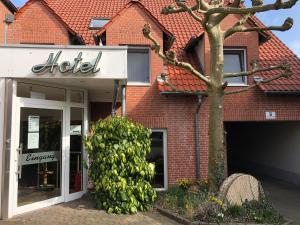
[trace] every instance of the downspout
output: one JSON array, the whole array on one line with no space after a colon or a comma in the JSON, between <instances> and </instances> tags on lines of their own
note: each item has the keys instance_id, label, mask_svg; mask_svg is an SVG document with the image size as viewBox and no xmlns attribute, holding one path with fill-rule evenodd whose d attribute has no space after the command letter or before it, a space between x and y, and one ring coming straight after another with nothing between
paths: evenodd
<instances>
[{"instance_id":1,"label":"downspout","mask_svg":"<svg viewBox=\"0 0 300 225\"><path fill-rule=\"evenodd\" d=\"M202 103L202 99L203 99L202 95L197 95L198 101L196 110L195 115L195 142L196 160L196 179L199 180L200 180L200 145L200 127L199 114L201 107Z\"/></svg>"},{"instance_id":2,"label":"downspout","mask_svg":"<svg viewBox=\"0 0 300 225\"><path fill-rule=\"evenodd\" d=\"M119 90L119 80L114 80L114 91L112 105L112 109L111 116L114 117L116 116L116 108L117 98Z\"/></svg>"},{"instance_id":3,"label":"downspout","mask_svg":"<svg viewBox=\"0 0 300 225\"><path fill-rule=\"evenodd\" d=\"M4 19L5 24L4 31L4 44L7 44L8 42L8 29L10 24L13 23L14 19L14 15L10 14L7 14L5 17L5 21Z\"/></svg>"}]
</instances>

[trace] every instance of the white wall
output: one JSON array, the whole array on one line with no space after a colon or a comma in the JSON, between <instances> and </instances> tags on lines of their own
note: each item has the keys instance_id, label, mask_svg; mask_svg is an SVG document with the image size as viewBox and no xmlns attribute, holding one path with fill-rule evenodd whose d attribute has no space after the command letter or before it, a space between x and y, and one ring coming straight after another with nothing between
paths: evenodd
<instances>
[{"instance_id":1,"label":"white wall","mask_svg":"<svg viewBox=\"0 0 300 225\"><path fill-rule=\"evenodd\" d=\"M248 124L246 123L235 130L236 134L232 138L236 138L234 149L235 153L235 161L243 163L242 167L252 166L252 169L263 174L269 175L281 179L290 181L294 183L300 183L300 123L294 122L271 122L269 123L256 123Z\"/></svg>"}]
</instances>

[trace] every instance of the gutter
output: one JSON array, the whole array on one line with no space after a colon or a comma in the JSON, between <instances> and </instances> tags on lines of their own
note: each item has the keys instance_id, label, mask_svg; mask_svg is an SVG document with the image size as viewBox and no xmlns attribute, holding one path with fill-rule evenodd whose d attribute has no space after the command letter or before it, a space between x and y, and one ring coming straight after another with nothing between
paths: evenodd
<instances>
[{"instance_id":1,"label":"gutter","mask_svg":"<svg viewBox=\"0 0 300 225\"><path fill-rule=\"evenodd\" d=\"M163 95L179 95L184 96L188 95L190 96L195 95L199 96L199 95L203 96L207 96L207 93L205 92L190 92L186 91L188 92L176 91L161 91L160 94Z\"/></svg>"},{"instance_id":2,"label":"gutter","mask_svg":"<svg viewBox=\"0 0 300 225\"><path fill-rule=\"evenodd\" d=\"M197 95L198 99L197 107L195 113L195 122L194 120L195 126L195 145L196 163L196 179L199 180L200 180L200 161L201 157L200 152L201 148L200 147L200 127L199 114L203 100L203 96L201 95Z\"/></svg>"},{"instance_id":3,"label":"gutter","mask_svg":"<svg viewBox=\"0 0 300 225\"><path fill-rule=\"evenodd\" d=\"M15 13L19 10L18 9L10 0L4 0L0 1L10 10L10 12L14 14Z\"/></svg>"},{"instance_id":4,"label":"gutter","mask_svg":"<svg viewBox=\"0 0 300 225\"><path fill-rule=\"evenodd\" d=\"M289 95L298 96L300 95L300 91L265 91L263 92L267 95Z\"/></svg>"}]
</instances>

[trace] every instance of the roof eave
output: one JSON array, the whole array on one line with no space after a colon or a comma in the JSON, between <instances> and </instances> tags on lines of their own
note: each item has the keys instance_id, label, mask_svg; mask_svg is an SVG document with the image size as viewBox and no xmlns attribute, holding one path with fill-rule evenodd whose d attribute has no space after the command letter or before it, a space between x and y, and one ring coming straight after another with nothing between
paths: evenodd
<instances>
[{"instance_id":1,"label":"roof eave","mask_svg":"<svg viewBox=\"0 0 300 225\"><path fill-rule=\"evenodd\" d=\"M203 31L200 35L191 37L187 44L186 45L184 49L184 51L189 51L194 48L197 44L203 37L204 32Z\"/></svg>"},{"instance_id":2,"label":"roof eave","mask_svg":"<svg viewBox=\"0 0 300 225\"><path fill-rule=\"evenodd\" d=\"M169 95L184 96L196 96L200 95L205 96L207 95L207 93L203 91L191 92L193 91L160 91L160 94L163 95Z\"/></svg>"},{"instance_id":3,"label":"roof eave","mask_svg":"<svg viewBox=\"0 0 300 225\"><path fill-rule=\"evenodd\" d=\"M264 90L264 93L267 95L287 95L292 96L290 95L295 96L300 96L300 90L293 91L289 91L285 90L287 91L275 90Z\"/></svg>"},{"instance_id":4,"label":"roof eave","mask_svg":"<svg viewBox=\"0 0 300 225\"><path fill-rule=\"evenodd\" d=\"M15 13L19 10L18 9L10 0L1 0L1 1L11 12L12 13L14 14Z\"/></svg>"}]
</instances>

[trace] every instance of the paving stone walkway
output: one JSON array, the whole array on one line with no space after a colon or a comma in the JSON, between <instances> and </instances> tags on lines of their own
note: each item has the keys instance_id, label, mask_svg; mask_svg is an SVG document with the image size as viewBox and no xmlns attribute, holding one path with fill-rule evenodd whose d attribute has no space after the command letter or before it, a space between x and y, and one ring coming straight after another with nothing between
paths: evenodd
<instances>
[{"instance_id":1,"label":"paving stone walkway","mask_svg":"<svg viewBox=\"0 0 300 225\"><path fill-rule=\"evenodd\" d=\"M174 221L167 218L161 215L157 212L153 211L145 213L139 213L135 215L119 215L107 214L106 212L97 210L93 207L93 203L89 200L84 198L71 202L53 206L18 216L6 221L0 221L0 225L180 225Z\"/></svg>"}]
</instances>

